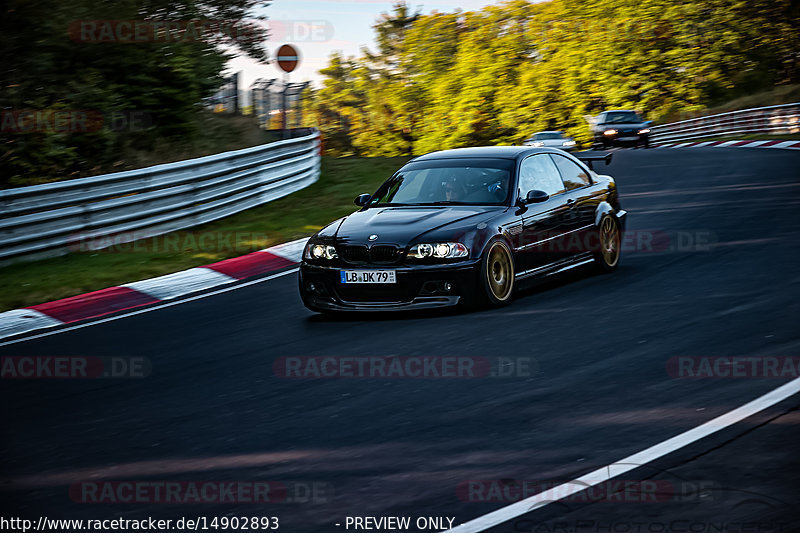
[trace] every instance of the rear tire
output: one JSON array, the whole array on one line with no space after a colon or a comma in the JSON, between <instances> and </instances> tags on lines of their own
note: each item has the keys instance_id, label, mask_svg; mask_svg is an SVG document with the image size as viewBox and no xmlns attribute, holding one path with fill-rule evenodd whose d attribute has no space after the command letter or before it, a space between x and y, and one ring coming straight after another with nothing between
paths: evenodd
<instances>
[{"instance_id":1,"label":"rear tire","mask_svg":"<svg viewBox=\"0 0 800 533\"><path fill-rule=\"evenodd\" d=\"M608 273L613 272L617 267L619 263L621 252L621 232L619 223L615 217L611 215L605 215L601 220L598 228L600 248L594 255L595 262L598 268L601 272Z\"/></svg>"}]
</instances>

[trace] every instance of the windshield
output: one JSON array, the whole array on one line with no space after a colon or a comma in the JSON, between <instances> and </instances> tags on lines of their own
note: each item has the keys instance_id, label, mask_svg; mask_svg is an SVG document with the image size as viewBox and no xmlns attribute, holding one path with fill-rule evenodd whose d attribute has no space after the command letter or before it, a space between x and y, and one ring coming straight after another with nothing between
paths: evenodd
<instances>
[{"instance_id":1,"label":"windshield","mask_svg":"<svg viewBox=\"0 0 800 533\"><path fill-rule=\"evenodd\" d=\"M534 135L534 140L558 140L564 138L560 132L547 132L545 133L538 133Z\"/></svg>"},{"instance_id":2,"label":"windshield","mask_svg":"<svg viewBox=\"0 0 800 533\"><path fill-rule=\"evenodd\" d=\"M474 159L462 160L452 159L425 161L409 164L382 185L370 200L369 206L394 205L502 205L508 196L512 162L508 160L488 160Z\"/></svg>"},{"instance_id":3,"label":"windshield","mask_svg":"<svg viewBox=\"0 0 800 533\"><path fill-rule=\"evenodd\" d=\"M643 120L634 112L608 112L605 123L607 124L632 123L639 123Z\"/></svg>"}]
</instances>

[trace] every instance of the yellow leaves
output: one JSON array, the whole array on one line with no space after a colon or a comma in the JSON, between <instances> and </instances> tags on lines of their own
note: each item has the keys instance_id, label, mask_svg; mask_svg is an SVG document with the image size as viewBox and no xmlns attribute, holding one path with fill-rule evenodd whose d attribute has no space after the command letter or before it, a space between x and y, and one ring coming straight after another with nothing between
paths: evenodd
<instances>
[{"instance_id":1,"label":"yellow leaves","mask_svg":"<svg viewBox=\"0 0 800 533\"><path fill-rule=\"evenodd\" d=\"M736 75L760 68L762 58L780 57L778 50L791 50L798 37L761 31L782 7L764 0L732 3L721 0L609 0L590 2L556 0L540 3L511 0L473 12L439 13L423 16L406 27L401 42L394 42L398 54L396 68L380 70L389 59L372 53L357 61L334 56L325 73L325 88L317 93L323 104L348 116L349 126L339 131L365 153L415 151L502 142L545 128L562 129L582 140L589 133L582 115L593 115L608 106L639 107L652 119L669 110L696 105L727 88L736 88Z\"/></svg>"}]
</instances>

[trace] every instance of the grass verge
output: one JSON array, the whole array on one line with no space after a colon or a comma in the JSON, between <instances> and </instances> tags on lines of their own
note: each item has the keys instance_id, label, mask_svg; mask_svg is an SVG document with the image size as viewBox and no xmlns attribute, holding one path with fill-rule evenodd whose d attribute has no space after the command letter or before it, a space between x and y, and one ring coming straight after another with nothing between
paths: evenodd
<instances>
[{"instance_id":1,"label":"grass verge","mask_svg":"<svg viewBox=\"0 0 800 533\"><path fill-rule=\"evenodd\" d=\"M164 237L146 239L134 245L113 246L106 250L74 253L61 257L0 267L0 311L32 305L170 273L232 257L312 234L329 222L355 210L353 199L360 193L374 191L382 181L407 161L410 157L376 158L323 158L320 180L312 186L280 199L210 223Z\"/></svg>"}]
</instances>

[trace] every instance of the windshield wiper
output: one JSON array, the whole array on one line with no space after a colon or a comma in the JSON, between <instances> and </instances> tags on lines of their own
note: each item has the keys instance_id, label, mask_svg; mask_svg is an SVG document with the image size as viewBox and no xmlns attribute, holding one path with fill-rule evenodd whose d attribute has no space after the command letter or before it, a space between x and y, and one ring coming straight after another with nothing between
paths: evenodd
<instances>
[{"instance_id":1,"label":"windshield wiper","mask_svg":"<svg viewBox=\"0 0 800 533\"><path fill-rule=\"evenodd\" d=\"M418 205L471 205L471 203L469 202L453 201L448 200L444 200L442 201L437 201L424 203Z\"/></svg>"}]
</instances>

